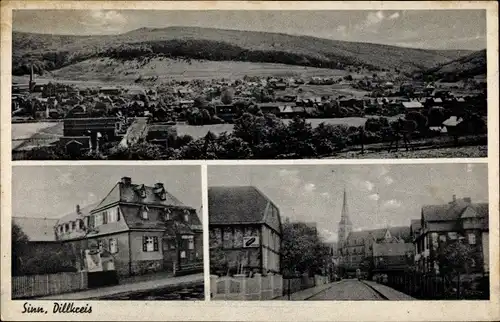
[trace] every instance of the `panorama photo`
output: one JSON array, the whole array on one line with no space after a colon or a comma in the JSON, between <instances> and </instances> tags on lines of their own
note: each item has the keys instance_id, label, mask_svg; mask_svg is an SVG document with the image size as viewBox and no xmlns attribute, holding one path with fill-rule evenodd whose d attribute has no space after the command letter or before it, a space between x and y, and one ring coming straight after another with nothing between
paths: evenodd
<instances>
[{"instance_id":1,"label":"panorama photo","mask_svg":"<svg viewBox=\"0 0 500 322\"><path fill-rule=\"evenodd\" d=\"M486 10L388 10L256 11L77 10L14 10L13 14L12 55L12 160L118 160L376 158L487 157Z\"/></svg>"}]
</instances>

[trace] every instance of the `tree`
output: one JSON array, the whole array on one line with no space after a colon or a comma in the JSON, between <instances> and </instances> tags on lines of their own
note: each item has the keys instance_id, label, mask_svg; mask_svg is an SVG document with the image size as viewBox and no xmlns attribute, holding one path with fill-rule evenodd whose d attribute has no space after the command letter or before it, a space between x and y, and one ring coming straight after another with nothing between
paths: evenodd
<instances>
[{"instance_id":1,"label":"tree","mask_svg":"<svg viewBox=\"0 0 500 322\"><path fill-rule=\"evenodd\" d=\"M325 269L325 264L330 252L329 247L324 244L318 235L315 227L311 227L304 223L291 223L286 220L283 224L282 247L282 267L284 275L292 275L297 273L302 274L306 273L311 275Z\"/></svg>"},{"instance_id":2,"label":"tree","mask_svg":"<svg viewBox=\"0 0 500 322\"><path fill-rule=\"evenodd\" d=\"M449 275L457 277L457 298L460 298L460 280L461 274L468 273L471 268L475 263L474 255L475 253L473 248L469 244L465 244L462 240L463 237L459 237L458 239L446 245L442 250L438 258L439 264L439 272L445 276Z\"/></svg>"},{"instance_id":3,"label":"tree","mask_svg":"<svg viewBox=\"0 0 500 322\"><path fill-rule=\"evenodd\" d=\"M11 249L12 253L11 257L12 267L12 275L16 276L20 273L22 265L21 255L23 250L26 246L28 242L28 238L22 230L17 224L13 223L12 225L11 238Z\"/></svg>"},{"instance_id":4,"label":"tree","mask_svg":"<svg viewBox=\"0 0 500 322\"><path fill-rule=\"evenodd\" d=\"M193 107L195 107L199 109L204 109L208 107L208 103L206 99L202 96L200 95L195 98L193 103Z\"/></svg>"},{"instance_id":5,"label":"tree","mask_svg":"<svg viewBox=\"0 0 500 322\"><path fill-rule=\"evenodd\" d=\"M234 96L232 89L228 88L226 88L222 91L221 96L221 102L226 105L231 104Z\"/></svg>"}]
</instances>

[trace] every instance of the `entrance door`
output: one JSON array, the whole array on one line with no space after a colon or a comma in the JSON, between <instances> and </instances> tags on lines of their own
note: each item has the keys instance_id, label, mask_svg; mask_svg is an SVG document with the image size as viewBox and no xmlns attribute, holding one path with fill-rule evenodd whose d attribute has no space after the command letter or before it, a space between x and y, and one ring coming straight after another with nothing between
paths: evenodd
<instances>
[{"instance_id":1,"label":"entrance door","mask_svg":"<svg viewBox=\"0 0 500 322\"><path fill-rule=\"evenodd\" d=\"M174 268L174 263L176 262L177 258L177 249L175 239L165 239L164 237L162 244L163 252L164 270L171 272L173 272Z\"/></svg>"}]
</instances>

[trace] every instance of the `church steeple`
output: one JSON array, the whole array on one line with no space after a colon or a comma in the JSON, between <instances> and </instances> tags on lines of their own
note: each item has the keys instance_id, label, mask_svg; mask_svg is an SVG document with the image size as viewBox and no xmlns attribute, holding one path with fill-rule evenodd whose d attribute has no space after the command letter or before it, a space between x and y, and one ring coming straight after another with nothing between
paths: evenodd
<instances>
[{"instance_id":1,"label":"church steeple","mask_svg":"<svg viewBox=\"0 0 500 322\"><path fill-rule=\"evenodd\" d=\"M339 221L338 234L338 244L340 248L343 247L343 246L346 241L349 234L352 230L352 224L349 217L349 214L347 202L347 197L346 190L344 187L343 198L343 203L340 222Z\"/></svg>"}]
</instances>

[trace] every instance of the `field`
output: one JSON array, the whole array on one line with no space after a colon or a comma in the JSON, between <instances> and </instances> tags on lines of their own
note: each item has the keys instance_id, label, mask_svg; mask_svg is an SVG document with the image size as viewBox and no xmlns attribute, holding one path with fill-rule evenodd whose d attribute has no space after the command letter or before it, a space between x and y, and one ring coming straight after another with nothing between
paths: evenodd
<instances>
[{"instance_id":1,"label":"field","mask_svg":"<svg viewBox=\"0 0 500 322\"><path fill-rule=\"evenodd\" d=\"M36 123L15 123L11 125L12 141L12 149L18 148L25 145L29 144L29 142L34 140L38 141L46 139L49 140L57 138L63 134L63 123L45 122L38 122Z\"/></svg>"},{"instance_id":2,"label":"field","mask_svg":"<svg viewBox=\"0 0 500 322\"><path fill-rule=\"evenodd\" d=\"M52 77L58 79L112 81L133 83L139 76L145 78L155 76L159 76L158 82L167 80L218 79L242 79L245 75L263 77L271 76L280 77L298 77L309 78L313 76L344 76L348 74L345 70L326 69L271 63L258 63L231 61L216 61L196 60L186 61L157 57L142 65L138 60L122 61L109 58L92 58L51 72Z\"/></svg>"},{"instance_id":3,"label":"field","mask_svg":"<svg viewBox=\"0 0 500 322\"><path fill-rule=\"evenodd\" d=\"M362 154L358 151L350 151L338 154L327 158L332 159L396 159L401 158L405 159L420 158L478 158L487 157L487 145L482 145L480 146L450 147L451 148L438 148L426 149L411 151L407 151L402 148L396 152L379 151L377 152L367 152Z\"/></svg>"}]
</instances>

